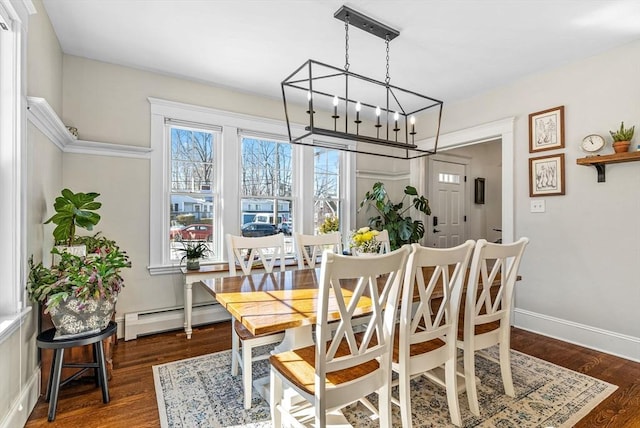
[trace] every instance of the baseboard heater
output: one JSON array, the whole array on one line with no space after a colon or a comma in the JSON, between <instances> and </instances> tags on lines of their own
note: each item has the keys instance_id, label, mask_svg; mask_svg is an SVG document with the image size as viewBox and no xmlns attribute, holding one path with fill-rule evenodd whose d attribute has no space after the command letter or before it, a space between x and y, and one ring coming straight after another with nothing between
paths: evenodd
<instances>
[{"instance_id":1,"label":"baseboard heater","mask_svg":"<svg viewBox=\"0 0 640 428\"><path fill-rule=\"evenodd\" d=\"M124 319L124 335L125 341L136 339L139 336L157 333L184 328L184 307L178 307L168 308L132 313L126 313ZM230 314L222 306L217 303L205 303L201 304L194 304L192 312L192 325L194 326L224 321L231 319Z\"/></svg>"}]
</instances>

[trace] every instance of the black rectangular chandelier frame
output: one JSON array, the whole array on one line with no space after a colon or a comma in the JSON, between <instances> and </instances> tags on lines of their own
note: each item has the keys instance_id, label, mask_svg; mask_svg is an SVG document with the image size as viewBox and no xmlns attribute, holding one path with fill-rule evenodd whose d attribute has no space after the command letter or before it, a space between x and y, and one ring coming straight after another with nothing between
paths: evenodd
<instances>
[{"instance_id":1,"label":"black rectangular chandelier frame","mask_svg":"<svg viewBox=\"0 0 640 428\"><path fill-rule=\"evenodd\" d=\"M344 151L402 159L412 159L435 154L437 150L442 114L443 101L408 90L310 59L305 62L281 83L287 129L290 142L294 144L335 149L339 147ZM367 84L381 86L386 92L386 104L379 106L360 101L363 107L374 109L378 106L384 118L384 138L359 134L359 121L349 114L349 106L355 106L357 101L349 97L349 79L356 79ZM415 114L431 109L437 109L437 121L434 145L432 149L422 149L413 142L415 131L410 130L409 118ZM318 95L327 98L335 97L346 107L342 109L343 118L341 130L317 126L315 118L314 101ZM304 128L305 132L297 136L293 135L289 112L291 106L287 99L287 88L306 93L308 101L307 111L308 121ZM339 95L314 89L314 81L330 78L345 78L344 91ZM391 153L360 148L360 144L353 148L323 142L321 137L328 137L342 140L347 139L358 143L378 145L395 150ZM406 111L400 104L397 92L408 94L425 101L424 105ZM398 122L402 127L402 132L393 132L391 118L397 111L399 118ZM314 66L320 66L333 72L332 74L314 75ZM306 68L309 76L302 79L295 77ZM399 109L394 111L389 105L392 100L398 104Z\"/></svg>"}]
</instances>

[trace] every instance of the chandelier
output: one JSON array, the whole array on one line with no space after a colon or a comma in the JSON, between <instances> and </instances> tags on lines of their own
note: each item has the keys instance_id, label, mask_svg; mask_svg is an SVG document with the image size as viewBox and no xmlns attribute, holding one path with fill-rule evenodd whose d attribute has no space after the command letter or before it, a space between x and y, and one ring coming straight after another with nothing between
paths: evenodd
<instances>
[{"instance_id":1,"label":"chandelier","mask_svg":"<svg viewBox=\"0 0 640 428\"><path fill-rule=\"evenodd\" d=\"M440 129L443 101L395 86L390 83L389 66L389 43L401 33L396 30L374 20L346 6L342 6L333 16L345 22L345 65L343 69L309 59L288 76L281 84L289 141L294 144L335 149L358 153L402 159L412 159L436 153ZM349 68L349 28L351 24L385 40L386 50L386 76L384 82L351 72ZM416 116L420 112L422 117L435 118L435 139L432 147L422 148L416 145ZM304 129L295 126L294 121L290 121L290 115L305 123Z\"/></svg>"}]
</instances>

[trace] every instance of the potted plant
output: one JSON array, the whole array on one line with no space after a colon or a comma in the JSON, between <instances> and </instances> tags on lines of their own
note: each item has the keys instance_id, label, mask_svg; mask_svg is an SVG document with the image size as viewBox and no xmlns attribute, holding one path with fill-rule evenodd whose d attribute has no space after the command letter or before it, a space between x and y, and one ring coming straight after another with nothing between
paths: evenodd
<instances>
[{"instance_id":1,"label":"potted plant","mask_svg":"<svg viewBox=\"0 0 640 428\"><path fill-rule=\"evenodd\" d=\"M613 148L616 153L621 153L628 152L629 146L632 138L633 138L635 126L633 126L630 128L624 128L624 122L621 122L620 129L613 131L609 131L613 140Z\"/></svg>"},{"instance_id":2,"label":"potted plant","mask_svg":"<svg viewBox=\"0 0 640 428\"><path fill-rule=\"evenodd\" d=\"M380 248L381 242L376 239L380 232L369 227L363 227L351 233L350 240L350 248L353 255L378 254Z\"/></svg>"},{"instance_id":3,"label":"potted plant","mask_svg":"<svg viewBox=\"0 0 640 428\"><path fill-rule=\"evenodd\" d=\"M339 218L334 215L326 215L324 220L318 228L319 234L326 234L340 231L339 230Z\"/></svg>"},{"instance_id":4,"label":"potted plant","mask_svg":"<svg viewBox=\"0 0 640 428\"><path fill-rule=\"evenodd\" d=\"M182 241L183 247L177 251L182 251L184 255L181 260L181 262L186 260L186 268L189 270L198 270L200 267L200 259L208 255L211 251L206 242L202 241Z\"/></svg>"},{"instance_id":5,"label":"potted plant","mask_svg":"<svg viewBox=\"0 0 640 428\"><path fill-rule=\"evenodd\" d=\"M404 190L404 195L401 201L397 203L392 202L389 197L383 183L377 181L373 186L372 190L367 192L363 200L361 201L359 211L365 207L368 209L372 207L377 211L377 215L369 218L369 225L372 229L381 230L386 229L389 234L390 244L391 250L395 250L405 244L418 242L424 236L425 228L422 220L414 220L410 215L406 215L407 211L413 208L426 215L430 215L431 211L429 206L428 199L423 196L419 196L414 186L406 186ZM411 198L410 203L406 203L406 198Z\"/></svg>"},{"instance_id":6,"label":"potted plant","mask_svg":"<svg viewBox=\"0 0 640 428\"><path fill-rule=\"evenodd\" d=\"M101 207L101 203L94 200L100 195L94 192L86 193L75 193L66 188L61 191L61 196L57 197L54 204L54 208L56 212L52 217L46 220L44 224L52 223L56 224L53 234L56 245L63 245L69 247L63 251L70 251L83 256L85 252L84 246L79 249L74 249L74 242L76 235L76 228L79 227L91 231L95 225L99 222L101 217L94 211Z\"/></svg>"},{"instance_id":7,"label":"potted plant","mask_svg":"<svg viewBox=\"0 0 640 428\"><path fill-rule=\"evenodd\" d=\"M77 240L85 243L89 251L87 255L78 255L54 248L50 251L58 256L58 263L50 267L46 267L41 263L33 263L33 255L29 260L29 273L27 283L27 291L30 299L43 305L45 313L49 313L57 330L56 337L68 337L97 332L106 327L114 312L118 294L124 286L124 280L121 275L122 269L132 267L128 255L111 240L97 234L90 237L76 237Z\"/></svg>"}]
</instances>

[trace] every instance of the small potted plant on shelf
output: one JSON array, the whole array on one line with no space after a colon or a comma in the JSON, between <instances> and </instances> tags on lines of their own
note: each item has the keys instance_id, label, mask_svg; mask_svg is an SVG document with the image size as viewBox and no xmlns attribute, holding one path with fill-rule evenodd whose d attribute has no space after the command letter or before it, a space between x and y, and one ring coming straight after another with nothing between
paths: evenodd
<instances>
[{"instance_id":1,"label":"small potted plant on shelf","mask_svg":"<svg viewBox=\"0 0 640 428\"><path fill-rule=\"evenodd\" d=\"M105 328L113 315L118 294L125 285L121 270L132 266L128 255L114 241L102 236L99 232L91 236L76 236L77 227L92 230L102 217L94 211L101 207L101 203L94 200L100 195L96 193L75 193L68 189L63 189L60 196L55 201L54 208L57 213L47 220L45 224L52 222L57 225L53 232L56 247L51 250L53 262L51 266L46 266L41 262L35 263L32 256L29 260L29 272L27 282L27 292L32 301L43 305L45 314L49 314L56 329L56 338L77 336L96 332ZM79 243L80 251L71 246Z\"/></svg>"},{"instance_id":2,"label":"small potted plant on shelf","mask_svg":"<svg viewBox=\"0 0 640 428\"><path fill-rule=\"evenodd\" d=\"M621 122L620 128L615 131L609 131L613 140L613 146L615 153L623 153L628 152L629 147L634 134L635 125L630 128L624 128L624 122Z\"/></svg>"},{"instance_id":3,"label":"small potted plant on shelf","mask_svg":"<svg viewBox=\"0 0 640 428\"><path fill-rule=\"evenodd\" d=\"M406 215L409 210L413 207L418 211L426 215L431 215L428 199L423 196L419 196L414 186L406 186L404 190L404 195L401 201L397 203L392 202L389 197L383 183L378 182L373 185L372 190L367 192L363 200L361 201L359 211L366 206L366 209L373 208L377 211L377 215L369 218L369 225L372 229L381 230L387 229L389 235L391 251L397 249L405 244L416 243L424 236L425 228L422 220L414 220L410 215ZM406 198L411 197L410 203L406 204Z\"/></svg>"},{"instance_id":4,"label":"small potted plant on shelf","mask_svg":"<svg viewBox=\"0 0 640 428\"><path fill-rule=\"evenodd\" d=\"M200 260L208 255L211 251L209 247L206 242L202 241L182 241L183 248L177 250L182 251L184 255L181 260L181 262L186 260L186 268L189 270L198 270L200 267Z\"/></svg>"}]
</instances>

